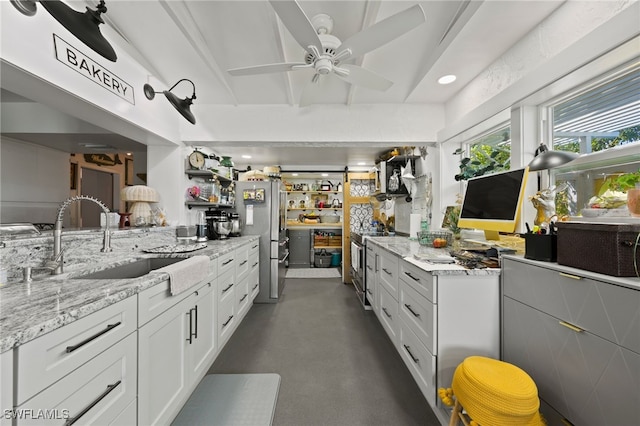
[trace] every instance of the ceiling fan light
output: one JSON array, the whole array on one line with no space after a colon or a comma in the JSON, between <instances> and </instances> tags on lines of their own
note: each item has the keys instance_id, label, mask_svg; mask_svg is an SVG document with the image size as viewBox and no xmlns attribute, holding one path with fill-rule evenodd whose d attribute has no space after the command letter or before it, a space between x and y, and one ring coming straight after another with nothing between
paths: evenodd
<instances>
[{"instance_id":1,"label":"ceiling fan light","mask_svg":"<svg viewBox=\"0 0 640 426\"><path fill-rule=\"evenodd\" d=\"M100 31L99 25L105 23L99 14L106 12L106 8L103 1L97 6L97 10L92 10L87 7L84 13L79 12L72 9L60 1L56 0L49 0L40 2L47 11L62 25L87 46L105 58L116 63L117 56L113 48Z\"/></svg>"},{"instance_id":2,"label":"ceiling fan light","mask_svg":"<svg viewBox=\"0 0 640 426\"><path fill-rule=\"evenodd\" d=\"M453 83L457 78L455 75L446 75L444 76L443 76L438 79L438 83L442 85L445 85Z\"/></svg>"},{"instance_id":3,"label":"ceiling fan light","mask_svg":"<svg viewBox=\"0 0 640 426\"><path fill-rule=\"evenodd\" d=\"M163 93L168 100L181 115L191 123L194 124L196 123L195 117L190 109L190 105L193 103L191 98L180 99L175 95L169 91L163 91Z\"/></svg>"}]
</instances>

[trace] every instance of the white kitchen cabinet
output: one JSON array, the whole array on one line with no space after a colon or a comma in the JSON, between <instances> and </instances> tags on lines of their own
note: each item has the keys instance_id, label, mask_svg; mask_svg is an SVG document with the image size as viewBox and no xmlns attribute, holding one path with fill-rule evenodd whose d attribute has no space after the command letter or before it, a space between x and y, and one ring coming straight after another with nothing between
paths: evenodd
<instances>
[{"instance_id":1,"label":"white kitchen cabinet","mask_svg":"<svg viewBox=\"0 0 640 426\"><path fill-rule=\"evenodd\" d=\"M198 287L174 305L139 329L138 361L139 365L138 388L138 423L142 425L169 423L176 415L212 362L216 349L216 336L214 325L215 281L206 283Z\"/></svg>"},{"instance_id":2,"label":"white kitchen cabinet","mask_svg":"<svg viewBox=\"0 0 640 426\"><path fill-rule=\"evenodd\" d=\"M0 407L4 410L13 408L13 350L9 350L0 354ZM0 426L11 426L11 419L4 415L0 416Z\"/></svg>"},{"instance_id":3,"label":"white kitchen cabinet","mask_svg":"<svg viewBox=\"0 0 640 426\"><path fill-rule=\"evenodd\" d=\"M14 349L18 361L15 366L19 383L16 392L16 404L21 405L30 398L109 348L117 342L135 331L137 327L136 298L128 298L120 302L116 303L22 345Z\"/></svg>"},{"instance_id":4,"label":"white kitchen cabinet","mask_svg":"<svg viewBox=\"0 0 640 426\"><path fill-rule=\"evenodd\" d=\"M22 414L17 420L16 425L59 425L76 423L81 424L109 424L115 421L136 398L136 334L132 333L55 383L17 407L16 414Z\"/></svg>"},{"instance_id":5,"label":"white kitchen cabinet","mask_svg":"<svg viewBox=\"0 0 640 426\"><path fill-rule=\"evenodd\" d=\"M366 283L366 296L374 312L378 315L380 311L379 306L379 302L377 278L378 268L377 269L378 255L373 246L367 244L365 253L366 259L365 281Z\"/></svg>"},{"instance_id":6,"label":"white kitchen cabinet","mask_svg":"<svg viewBox=\"0 0 640 426\"><path fill-rule=\"evenodd\" d=\"M393 254L385 250L378 250L378 270L377 281L380 286L386 289L389 294L396 300L398 300L398 289L399 259Z\"/></svg>"},{"instance_id":7,"label":"white kitchen cabinet","mask_svg":"<svg viewBox=\"0 0 640 426\"><path fill-rule=\"evenodd\" d=\"M640 303L640 291L617 284L624 280L561 266L554 263L530 261L509 257L503 261L503 320L502 329L503 359L524 369L537 385L545 418L555 420L548 424L603 425L623 425L640 424Z\"/></svg>"},{"instance_id":8,"label":"white kitchen cabinet","mask_svg":"<svg viewBox=\"0 0 640 426\"><path fill-rule=\"evenodd\" d=\"M248 282L251 304L259 292L259 245L256 243L250 247L249 254L249 273Z\"/></svg>"},{"instance_id":9,"label":"white kitchen cabinet","mask_svg":"<svg viewBox=\"0 0 640 426\"><path fill-rule=\"evenodd\" d=\"M248 274L250 269L249 256L249 247L250 246L246 245L235 250L234 263L235 261L236 275L238 281L239 281L245 278Z\"/></svg>"},{"instance_id":10,"label":"white kitchen cabinet","mask_svg":"<svg viewBox=\"0 0 640 426\"><path fill-rule=\"evenodd\" d=\"M380 321L432 409L443 419L448 415L448 409L442 406L437 394L438 387L449 387L456 367L468 356L477 355L499 358L499 319L500 309L499 274L481 272L476 275L467 275L465 271L430 272L407 260L377 245L375 241L367 241L368 256L367 265L376 265L366 272L375 278L367 278L367 287L375 281L374 300L379 303L379 310L374 309Z\"/></svg>"},{"instance_id":11,"label":"white kitchen cabinet","mask_svg":"<svg viewBox=\"0 0 640 426\"><path fill-rule=\"evenodd\" d=\"M217 294L217 335L220 348L222 348L234 331L237 320L235 289L236 285L235 278L235 271L231 269L218 277Z\"/></svg>"}]
</instances>

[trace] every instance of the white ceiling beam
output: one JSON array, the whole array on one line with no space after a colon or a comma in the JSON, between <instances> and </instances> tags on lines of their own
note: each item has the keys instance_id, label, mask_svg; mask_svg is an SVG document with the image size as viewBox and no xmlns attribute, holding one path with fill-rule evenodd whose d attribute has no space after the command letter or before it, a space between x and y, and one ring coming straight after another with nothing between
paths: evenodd
<instances>
[{"instance_id":1,"label":"white ceiling beam","mask_svg":"<svg viewBox=\"0 0 640 426\"><path fill-rule=\"evenodd\" d=\"M285 38L284 31L289 31L285 29L284 25L275 12L273 10L272 13L275 18L271 20L273 22L274 26L273 30L276 41L276 47L283 62L290 62L289 58L286 57L286 53L284 43ZM283 78L287 100L290 106L295 106L296 103L293 94L293 86L289 72L281 73Z\"/></svg>"},{"instance_id":2,"label":"white ceiling beam","mask_svg":"<svg viewBox=\"0 0 640 426\"><path fill-rule=\"evenodd\" d=\"M406 101L417 88L440 57L446 50L466 24L482 4L484 0L465 0L462 3L443 34L437 48L429 55L425 51L421 64L416 73L404 99ZM427 16L427 24L429 21L429 16Z\"/></svg>"},{"instance_id":3,"label":"white ceiling beam","mask_svg":"<svg viewBox=\"0 0 640 426\"><path fill-rule=\"evenodd\" d=\"M188 2L182 1L176 1L160 0L160 3L170 17L184 36L189 44L227 90L233 99L234 105L238 105L238 102L229 82L227 73L223 71L214 58L202 34L198 29L198 27L188 6Z\"/></svg>"}]
</instances>

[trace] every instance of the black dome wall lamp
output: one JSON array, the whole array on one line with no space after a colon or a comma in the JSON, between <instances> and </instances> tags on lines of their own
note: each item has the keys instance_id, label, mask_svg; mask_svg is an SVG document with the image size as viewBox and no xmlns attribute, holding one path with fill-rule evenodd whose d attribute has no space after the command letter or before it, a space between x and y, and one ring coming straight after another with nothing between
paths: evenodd
<instances>
[{"instance_id":1,"label":"black dome wall lamp","mask_svg":"<svg viewBox=\"0 0 640 426\"><path fill-rule=\"evenodd\" d=\"M65 4L58 0L45 0L40 2L45 9L62 25L86 45L105 58L116 63L117 56L113 48L100 31L99 25L105 23L100 15L107 12L104 0L100 1L95 11L87 7L84 13L76 11ZM22 13L28 16L33 16L36 12L36 2L32 0L11 0L11 3Z\"/></svg>"},{"instance_id":2,"label":"black dome wall lamp","mask_svg":"<svg viewBox=\"0 0 640 426\"><path fill-rule=\"evenodd\" d=\"M564 151L551 151L544 143L540 143L539 147L535 150L534 158L528 165L530 171L537 171L551 169L565 164L573 160L578 157L578 154Z\"/></svg>"},{"instance_id":3,"label":"black dome wall lamp","mask_svg":"<svg viewBox=\"0 0 640 426\"><path fill-rule=\"evenodd\" d=\"M148 83L143 86L143 91L148 100L153 100L156 93L163 93L168 100L181 115L191 123L195 125L196 121L194 116L190 109L194 99L196 99L195 86L191 80L187 79L181 79L169 89L162 92L155 92L152 86ZM193 87L193 93L191 98L180 99L174 94L170 92L182 81L189 81Z\"/></svg>"}]
</instances>

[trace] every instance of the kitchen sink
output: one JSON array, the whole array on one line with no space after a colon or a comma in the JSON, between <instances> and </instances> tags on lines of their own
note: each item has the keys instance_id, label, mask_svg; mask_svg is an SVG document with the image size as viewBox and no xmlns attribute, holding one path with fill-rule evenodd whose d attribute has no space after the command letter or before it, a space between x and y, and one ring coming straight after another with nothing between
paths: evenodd
<instances>
[{"instance_id":1,"label":"kitchen sink","mask_svg":"<svg viewBox=\"0 0 640 426\"><path fill-rule=\"evenodd\" d=\"M84 275L73 277L73 279L115 279L136 278L145 275L154 270L185 260L184 258L146 258L130 263L113 267Z\"/></svg>"}]
</instances>

